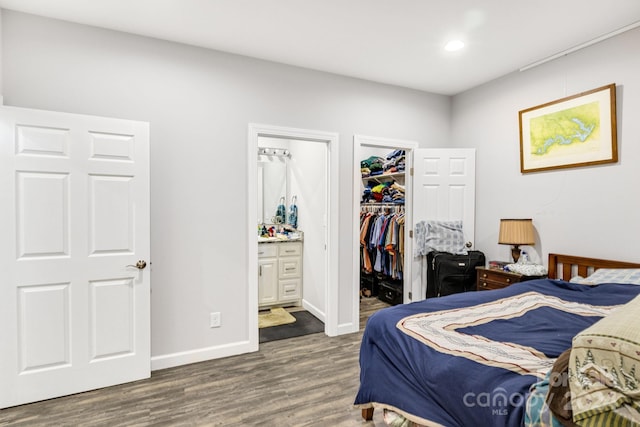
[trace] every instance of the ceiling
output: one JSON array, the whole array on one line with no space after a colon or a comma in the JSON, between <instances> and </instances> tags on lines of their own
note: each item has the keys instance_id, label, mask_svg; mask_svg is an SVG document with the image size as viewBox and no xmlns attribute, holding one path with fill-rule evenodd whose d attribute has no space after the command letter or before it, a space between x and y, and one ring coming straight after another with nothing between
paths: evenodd
<instances>
[{"instance_id":1,"label":"ceiling","mask_svg":"<svg viewBox=\"0 0 640 427\"><path fill-rule=\"evenodd\" d=\"M291 0L0 0L0 7L85 24L158 38L318 70L445 95L456 94L551 56L601 38L606 34L640 26L640 1L632 0ZM466 45L462 51L446 52L442 47L451 38L463 40Z\"/></svg>"}]
</instances>

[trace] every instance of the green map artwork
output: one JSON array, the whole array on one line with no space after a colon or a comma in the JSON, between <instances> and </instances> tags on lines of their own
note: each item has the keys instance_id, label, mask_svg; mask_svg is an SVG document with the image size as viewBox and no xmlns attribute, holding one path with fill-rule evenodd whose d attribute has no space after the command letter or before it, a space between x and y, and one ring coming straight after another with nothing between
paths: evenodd
<instances>
[{"instance_id":1,"label":"green map artwork","mask_svg":"<svg viewBox=\"0 0 640 427\"><path fill-rule=\"evenodd\" d=\"M600 103L597 101L537 117L530 119L531 155L544 156L557 147L569 147L599 138L600 124Z\"/></svg>"}]
</instances>

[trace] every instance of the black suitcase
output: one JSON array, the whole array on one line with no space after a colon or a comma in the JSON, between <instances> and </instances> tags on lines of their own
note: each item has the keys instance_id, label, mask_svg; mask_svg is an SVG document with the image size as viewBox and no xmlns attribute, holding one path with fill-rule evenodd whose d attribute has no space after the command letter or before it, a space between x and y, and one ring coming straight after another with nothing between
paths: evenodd
<instances>
[{"instance_id":1,"label":"black suitcase","mask_svg":"<svg viewBox=\"0 0 640 427\"><path fill-rule=\"evenodd\" d=\"M377 296L379 291L378 286L379 279L376 273L367 273L361 270L360 277L360 286L361 292L367 296Z\"/></svg>"},{"instance_id":2,"label":"black suitcase","mask_svg":"<svg viewBox=\"0 0 640 427\"><path fill-rule=\"evenodd\" d=\"M444 296L456 293L472 291L476 291L476 280L477 276L476 271L476 266L485 266L485 256L483 252L479 251L468 251L468 255L456 255L446 252L432 251L427 256L427 285L426 298Z\"/></svg>"},{"instance_id":3,"label":"black suitcase","mask_svg":"<svg viewBox=\"0 0 640 427\"><path fill-rule=\"evenodd\" d=\"M403 286L402 281L390 279L388 280L382 280L378 283L379 287L378 299L393 305L403 304Z\"/></svg>"}]
</instances>

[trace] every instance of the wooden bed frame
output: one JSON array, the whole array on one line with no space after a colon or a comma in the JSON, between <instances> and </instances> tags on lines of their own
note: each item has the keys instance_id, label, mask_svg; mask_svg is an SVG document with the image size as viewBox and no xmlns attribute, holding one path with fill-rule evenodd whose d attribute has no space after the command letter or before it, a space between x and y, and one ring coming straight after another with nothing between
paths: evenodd
<instances>
[{"instance_id":1,"label":"wooden bed frame","mask_svg":"<svg viewBox=\"0 0 640 427\"><path fill-rule=\"evenodd\" d=\"M586 277L594 271L601 268L640 268L640 263L599 259L568 255L556 254L550 253L548 257L548 277L552 279L560 279L568 281L573 277L577 275ZM373 419L374 407L362 409L362 418L368 422Z\"/></svg>"},{"instance_id":2,"label":"wooden bed frame","mask_svg":"<svg viewBox=\"0 0 640 427\"><path fill-rule=\"evenodd\" d=\"M584 277L586 277L594 271L601 268L640 268L640 264L630 262L607 260L568 255L554 254L550 253L548 260L548 277L552 279L560 279L568 281L574 276L578 275Z\"/></svg>"}]
</instances>

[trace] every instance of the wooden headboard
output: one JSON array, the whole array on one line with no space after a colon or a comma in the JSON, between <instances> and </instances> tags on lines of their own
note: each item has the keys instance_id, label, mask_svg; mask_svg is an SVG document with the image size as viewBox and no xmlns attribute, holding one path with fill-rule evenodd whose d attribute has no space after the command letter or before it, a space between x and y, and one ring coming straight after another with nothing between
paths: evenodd
<instances>
[{"instance_id":1,"label":"wooden headboard","mask_svg":"<svg viewBox=\"0 0 640 427\"><path fill-rule=\"evenodd\" d=\"M578 275L584 277L586 277L594 271L600 268L640 268L640 263L636 263L620 261L606 260L576 256L549 253L548 262L548 277L552 279L560 279L568 281L574 276Z\"/></svg>"}]
</instances>

